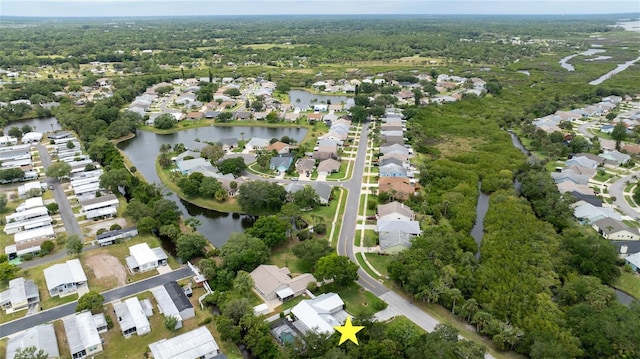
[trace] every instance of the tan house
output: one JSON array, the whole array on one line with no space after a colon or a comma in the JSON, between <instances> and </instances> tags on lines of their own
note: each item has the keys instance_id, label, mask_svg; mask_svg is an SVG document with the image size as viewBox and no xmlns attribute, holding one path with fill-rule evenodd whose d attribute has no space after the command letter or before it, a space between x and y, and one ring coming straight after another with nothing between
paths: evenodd
<instances>
[{"instance_id":1,"label":"tan house","mask_svg":"<svg viewBox=\"0 0 640 359\"><path fill-rule=\"evenodd\" d=\"M412 184L410 182L408 178L400 177L380 177L378 182L379 188L379 193L392 192L395 199L405 200L416 193L416 187Z\"/></svg>"},{"instance_id":2,"label":"tan house","mask_svg":"<svg viewBox=\"0 0 640 359\"><path fill-rule=\"evenodd\" d=\"M378 205L377 211L378 219L384 219L389 218L397 220L405 220L407 221L415 219L415 214L413 210L407 206L402 203L395 201L386 204Z\"/></svg>"},{"instance_id":3,"label":"tan house","mask_svg":"<svg viewBox=\"0 0 640 359\"><path fill-rule=\"evenodd\" d=\"M307 273L292 277L288 267L280 268L274 265L260 265L253 271L250 274L255 284L254 289L265 301L269 301L277 299L284 302L300 295L304 292L309 284L317 281L312 274Z\"/></svg>"},{"instance_id":4,"label":"tan house","mask_svg":"<svg viewBox=\"0 0 640 359\"><path fill-rule=\"evenodd\" d=\"M332 173L337 172L340 170L341 162L336 160L332 158L329 158L322 161L318 164L318 169L317 167L318 174L328 175Z\"/></svg>"},{"instance_id":5,"label":"tan house","mask_svg":"<svg viewBox=\"0 0 640 359\"><path fill-rule=\"evenodd\" d=\"M285 154L289 153L292 146L286 143L278 141L277 141L267 147L266 150L269 151L275 151L279 154Z\"/></svg>"}]
</instances>

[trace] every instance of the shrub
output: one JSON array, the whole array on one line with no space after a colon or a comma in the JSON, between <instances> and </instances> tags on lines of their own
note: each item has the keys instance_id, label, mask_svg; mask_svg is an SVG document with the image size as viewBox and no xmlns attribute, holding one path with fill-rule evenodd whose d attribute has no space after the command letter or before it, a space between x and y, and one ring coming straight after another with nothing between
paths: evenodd
<instances>
[{"instance_id":1,"label":"shrub","mask_svg":"<svg viewBox=\"0 0 640 359\"><path fill-rule=\"evenodd\" d=\"M21 256L21 259L24 261L28 261L33 259L33 254L29 253L26 254Z\"/></svg>"},{"instance_id":2,"label":"shrub","mask_svg":"<svg viewBox=\"0 0 640 359\"><path fill-rule=\"evenodd\" d=\"M211 323L213 319L212 317L208 317L206 318L202 321L199 323L199 327L200 326L206 325Z\"/></svg>"},{"instance_id":3,"label":"shrub","mask_svg":"<svg viewBox=\"0 0 640 359\"><path fill-rule=\"evenodd\" d=\"M111 231L123 229L122 228L119 224L116 223L116 224L111 225L110 228Z\"/></svg>"},{"instance_id":4,"label":"shrub","mask_svg":"<svg viewBox=\"0 0 640 359\"><path fill-rule=\"evenodd\" d=\"M52 241L46 240L41 244L41 254L44 255L48 254L49 253L54 249L55 245Z\"/></svg>"},{"instance_id":5,"label":"shrub","mask_svg":"<svg viewBox=\"0 0 640 359\"><path fill-rule=\"evenodd\" d=\"M302 230L297 233L297 236L300 241L303 241L312 238L312 233L311 233L307 230Z\"/></svg>"},{"instance_id":6,"label":"shrub","mask_svg":"<svg viewBox=\"0 0 640 359\"><path fill-rule=\"evenodd\" d=\"M108 231L107 230L106 228L101 228L97 230L96 235L100 235Z\"/></svg>"},{"instance_id":7,"label":"shrub","mask_svg":"<svg viewBox=\"0 0 640 359\"><path fill-rule=\"evenodd\" d=\"M327 227L325 223L321 223L314 226L314 232L319 235L322 235L326 233Z\"/></svg>"}]
</instances>

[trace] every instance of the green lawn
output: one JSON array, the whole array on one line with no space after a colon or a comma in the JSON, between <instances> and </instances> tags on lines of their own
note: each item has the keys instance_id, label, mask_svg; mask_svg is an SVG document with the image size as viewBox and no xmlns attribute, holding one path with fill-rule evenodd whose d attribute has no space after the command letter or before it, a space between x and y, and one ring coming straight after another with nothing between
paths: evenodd
<instances>
[{"instance_id":1,"label":"green lawn","mask_svg":"<svg viewBox=\"0 0 640 359\"><path fill-rule=\"evenodd\" d=\"M357 253L355 254L358 265L366 272L372 277L376 279L380 279L380 276L379 276L369 267L365 261L362 253Z\"/></svg>"},{"instance_id":2,"label":"green lawn","mask_svg":"<svg viewBox=\"0 0 640 359\"><path fill-rule=\"evenodd\" d=\"M345 303L345 310L349 313L355 316L364 315L372 315L386 307L387 304L373 294L365 290L354 282L347 287L342 287L332 284L324 285L318 289L318 293L334 292L340 295Z\"/></svg>"},{"instance_id":3,"label":"green lawn","mask_svg":"<svg viewBox=\"0 0 640 359\"><path fill-rule=\"evenodd\" d=\"M347 173L348 161L346 160L342 160L341 163L339 171L335 173L333 173L327 176L327 180L341 180L346 179Z\"/></svg>"},{"instance_id":4,"label":"green lawn","mask_svg":"<svg viewBox=\"0 0 640 359\"><path fill-rule=\"evenodd\" d=\"M364 233L364 241L363 246L366 247L375 247L377 244L378 236L374 230L365 230Z\"/></svg>"},{"instance_id":5,"label":"green lawn","mask_svg":"<svg viewBox=\"0 0 640 359\"><path fill-rule=\"evenodd\" d=\"M611 174L607 172L598 171L593 178L593 179L597 181L604 182L613 177L614 175Z\"/></svg>"},{"instance_id":6,"label":"green lawn","mask_svg":"<svg viewBox=\"0 0 640 359\"><path fill-rule=\"evenodd\" d=\"M293 246L300 242L297 240L292 240L285 244L279 246L272 249L268 264L278 265L278 267L288 267L292 273L310 273L312 268L306 263L295 256L292 251Z\"/></svg>"},{"instance_id":7,"label":"green lawn","mask_svg":"<svg viewBox=\"0 0 640 359\"><path fill-rule=\"evenodd\" d=\"M624 271L623 270L621 276L614 281L613 286L627 293L640 301L640 275Z\"/></svg>"},{"instance_id":8,"label":"green lawn","mask_svg":"<svg viewBox=\"0 0 640 359\"><path fill-rule=\"evenodd\" d=\"M357 247L361 246L361 230L357 229L355 232L354 245Z\"/></svg>"},{"instance_id":9,"label":"green lawn","mask_svg":"<svg viewBox=\"0 0 640 359\"><path fill-rule=\"evenodd\" d=\"M377 271L383 275L383 277L388 277L388 272L387 267L395 260L395 256L386 255L382 255L374 253L365 253L366 257L368 261Z\"/></svg>"}]
</instances>

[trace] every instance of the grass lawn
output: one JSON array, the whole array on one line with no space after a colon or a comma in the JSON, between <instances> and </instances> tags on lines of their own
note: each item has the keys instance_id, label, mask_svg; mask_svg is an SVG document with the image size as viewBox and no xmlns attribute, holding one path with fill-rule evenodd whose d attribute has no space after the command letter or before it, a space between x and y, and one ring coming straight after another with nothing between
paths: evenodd
<instances>
[{"instance_id":1,"label":"grass lawn","mask_svg":"<svg viewBox=\"0 0 640 359\"><path fill-rule=\"evenodd\" d=\"M378 236L375 232L374 230L365 230L364 233L364 241L363 246L366 247L375 247L377 244Z\"/></svg>"},{"instance_id":2,"label":"grass lawn","mask_svg":"<svg viewBox=\"0 0 640 359\"><path fill-rule=\"evenodd\" d=\"M330 239L332 246L336 246L339 234L339 228L341 228L342 221L343 215L346 205L348 193L346 189L342 188L339 188L340 192L340 196L336 195L334 198L333 202L337 202L340 197L342 197L342 202L341 202L338 214L338 219L335 225L336 230L334 231L333 235Z\"/></svg>"},{"instance_id":3,"label":"grass lawn","mask_svg":"<svg viewBox=\"0 0 640 359\"><path fill-rule=\"evenodd\" d=\"M346 160L342 160L341 163L339 171L335 173L333 173L327 176L327 180L341 180L346 179L347 173L348 162L350 162Z\"/></svg>"},{"instance_id":4,"label":"grass lawn","mask_svg":"<svg viewBox=\"0 0 640 359\"><path fill-rule=\"evenodd\" d=\"M366 257L370 264L379 272L385 277L388 277L388 272L387 267L395 260L395 256L386 255L382 255L374 253L365 253Z\"/></svg>"},{"instance_id":5,"label":"grass lawn","mask_svg":"<svg viewBox=\"0 0 640 359\"><path fill-rule=\"evenodd\" d=\"M321 293L334 292L340 295L345 303L345 310L354 316L363 315L372 315L385 308L387 304L373 294L365 290L354 282L350 285L346 287L341 287L333 284L324 285L318 289L318 294Z\"/></svg>"},{"instance_id":6,"label":"grass lawn","mask_svg":"<svg viewBox=\"0 0 640 359\"><path fill-rule=\"evenodd\" d=\"M225 212L235 212L242 213L242 209L235 198L227 198L225 201L221 202L211 199L206 199L198 197L187 197L176 184L171 181L169 176L170 172L170 169L162 169L156 160L155 162L156 171L161 182L177 195L181 198L200 207Z\"/></svg>"},{"instance_id":7,"label":"grass lawn","mask_svg":"<svg viewBox=\"0 0 640 359\"><path fill-rule=\"evenodd\" d=\"M399 323L402 327L406 327L410 329L410 333L416 331L421 333L425 333L425 331L420 327L415 324L410 320L404 316L398 316L388 321L389 324L394 323Z\"/></svg>"},{"instance_id":8,"label":"grass lawn","mask_svg":"<svg viewBox=\"0 0 640 359\"><path fill-rule=\"evenodd\" d=\"M355 232L354 245L357 247L361 246L361 230L357 229Z\"/></svg>"},{"instance_id":9,"label":"grass lawn","mask_svg":"<svg viewBox=\"0 0 640 359\"><path fill-rule=\"evenodd\" d=\"M593 178L593 179L597 181L604 182L614 176L614 175L611 174L607 172L598 171Z\"/></svg>"},{"instance_id":10,"label":"grass lawn","mask_svg":"<svg viewBox=\"0 0 640 359\"><path fill-rule=\"evenodd\" d=\"M380 276L375 273L368 265L365 261L362 253L356 253L355 255L359 266L372 277L376 279L380 279Z\"/></svg>"},{"instance_id":11,"label":"grass lawn","mask_svg":"<svg viewBox=\"0 0 640 359\"><path fill-rule=\"evenodd\" d=\"M293 246L299 242L297 239L289 241L285 244L278 246L272 249L268 264L276 265L279 267L288 267L292 273L310 273L312 268L306 263L295 256L292 251Z\"/></svg>"},{"instance_id":12,"label":"grass lawn","mask_svg":"<svg viewBox=\"0 0 640 359\"><path fill-rule=\"evenodd\" d=\"M200 309L197 298L205 293L202 288L193 288L193 296L189 299L194 306L196 316L183 322L183 327L174 332L169 331L164 325L163 320L164 318L162 314L158 313L157 304L153 295L149 292L145 292L138 295L139 299L148 298L154 305L154 314L149 319L151 326L151 332L142 336L132 335L129 339L125 339L121 332L111 306L112 305L108 305L105 314L111 316L114 323L114 327L106 333L102 335L105 341L103 358L143 358L148 351L149 344L162 339L173 337L194 329L199 326L204 325L203 321L214 315ZM232 343L222 341L213 320L205 326L210 330L221 349L229 358L241 358L241 355L236 345Z\"/></svg>"},{"instance_id":13,"label":"grass lawn","mask_svg":"<svg viewBox=\"0 0 640 359\"><path fill-rule=\"evenodd\" d=\"M614 281L613 286L619 289L627 293L640 301L640 275L635 274L624 271L623 270L621 276Z\"/></svg>"},{"instance_id":14,"label":"grass lawn","mask_svg":"<svg viewBox=\"0 0 640 359\"><path fill-rule=\"evenodd\" d=\"M637 222L639 221L631 220L623 220L623 222L627 225L632 228L640 228L640 223Z\"/></svg>"}]
</instances>

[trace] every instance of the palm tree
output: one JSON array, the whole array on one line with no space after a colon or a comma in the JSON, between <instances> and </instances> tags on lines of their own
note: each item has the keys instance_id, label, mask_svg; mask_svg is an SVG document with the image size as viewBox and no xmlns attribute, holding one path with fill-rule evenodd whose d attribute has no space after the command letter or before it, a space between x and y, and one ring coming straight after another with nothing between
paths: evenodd
<instances>
[{"instance_id":1,"label":"palm tree","mask_svg":"<svg viewBox=\"0 0 640 359\"><path fill-rule=\"evenodd\" d=\"M490 313L483 311L477 311L473 317L473 321L476 325L476 329L478 333L481 333L485 326L491 321L493 317Z\"/></svg>"},{"instance_id":2,"label":"palm tree","mask_svg":"<svg viewBox=\"0 0 640 359\"><path fill-rule=\"evenodd\" d=\"M471 317L479 310L479 305L477 301L473 298L471 298L465 302L462 307L462 310L468 314L467 319L468 323L469 322L471 321Z\"/></svg>"},{"instance_id":3,"label":"palm tree","mask_svg":"<svg viewBox=\"0 0 640 359\"><path fill-rule=\"evenodd\" d=\"M456 300L461 299L463 298L460 290L456 288L452 288L448 290L448 294L452 299L453 300L452 307L452 314L456 315L455 314L455 308Z\"/></svg>"},{"instance_id":4,"label":"palm tree","mask_svg":"<svg viewBox=\"0 0 640 359\"><path fill-rule=\"evenodd\" d=\"M245 133L243 130L242 132L240 132L242 139L242 141L244 141L244 137Z\"/></svg>"}]
</instances>

